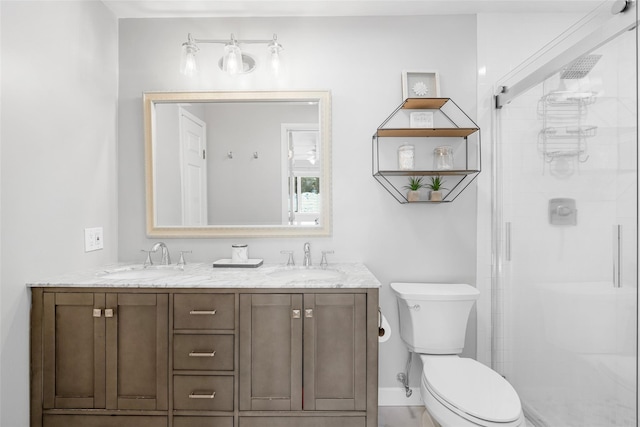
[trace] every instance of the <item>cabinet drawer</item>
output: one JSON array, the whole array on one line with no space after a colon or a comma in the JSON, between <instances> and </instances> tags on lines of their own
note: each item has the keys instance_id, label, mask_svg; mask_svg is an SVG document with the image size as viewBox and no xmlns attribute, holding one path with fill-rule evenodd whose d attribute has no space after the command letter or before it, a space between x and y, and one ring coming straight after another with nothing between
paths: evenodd
<instances>
[{"instance_id":1,"label":"cabinet drawer","mask_svg":"<svg viewBox=\"0 0 640 427\"><path fill-rule=\"evenodd\" d=\"M173 347L174 369L179 370L234 370L234 335L174 335Z\"/></svg>"},{"instance_id":2,"label":"cabinet drawer","mask_svg":"<svg viewBox=\"0 0 640 427\"><path fill-rule=\"evenodd\" d=\"M167 416L128 416L120 415L116 416L102 415L43 415L43 427L166 427L168 423Z\"/></svg>"},{"instance_id":3,"label":"cabinet drawer","mask_svg":"<svg viewBox=\"0 0 640 427\"><path fill-rule=\"evenodd\" d=\"M233 417L191 417L182 416L178 417L173 417L173 426L176 427L233 427Z\"/></svg>"},{"instance_id":4,"label":"cabinet drawer","mask_svg":"<svg viewBox=\"0 0 640 427\"><path fill-rule=\"evenodd\" d=\"M234 387L233 376L184 376L176 375L174 378L174 409L183 410L233 411L234 407L233 405Z\"/></svg>"},{"instance_id":5,"label":"cabinet drawer","mask_svg":"<svg viewBox=\"0 0 640 427\"><path fill-rule=\"evenodd\" d=\"M174 297L174 329L234 329L235 323L234 319L235 307L235 294L176 294Z\"/></svg>"}]
</instances>

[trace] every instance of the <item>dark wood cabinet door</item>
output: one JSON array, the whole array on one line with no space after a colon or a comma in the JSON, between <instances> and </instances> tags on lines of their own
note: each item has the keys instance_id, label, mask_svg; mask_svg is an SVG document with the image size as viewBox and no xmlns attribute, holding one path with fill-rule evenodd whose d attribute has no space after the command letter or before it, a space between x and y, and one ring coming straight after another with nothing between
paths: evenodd
<instances>
[{"instance_id":1,"label":"dark wood cabinet door","mask_svg":"<svg viewBox=\"0 0 640 427\"><path fill-rule=\"evenodd\" d=\"M43 334L43 404L44 409L127 409L160 410L167 409L168 365L168 295L159 294L69 293L44 293Z\"/></svg>"},{"instance_id":2,"label":"dark wood cabinet door","mask_svg":"<svg viewBox=\"0 0 640 427\"><path fill-rule=\"evenodd\" d=\"M240 383L239 390L240 400L239 404L240 410L302 410L302 404L302 294L242 294L240 298Z\"/></svg>"},{"instance_id":3,"label":"dark wood cabinet door","mask_svg":"<svg viewBox=\"0 0 640 427\"><path fill-rule=\"evenodd\" d=\"M43 408L48 409L57 408L64 409L68 408L91 409L105 408L105 374L104 370L105 354L105 319L102 315L105 304L105 294L81 293L44 293L43 300Z\"/></svg>"},{"instance_id":4,"label":"dark wood cabinet door","mask_svg":"<svg viewBox=\"0 0 640 427\"><path fill-rule=\"evenodd\" d=\"M106 319L106 409L166 410L168 406L167 392L168 388L168 294L145 294L106 294L106 308L114 311L105 313Z\"/></svg>"},{"instance_id":5,"label":"dark wood cabinet door","mask_svg":"<svg viewBox=\"0 0 640 427\"><path fill-rule=\"evenodd\" d=\"M304 410L366 410L366 374L367 364L366 326L366 294L304 294Z\"/></svg>"}]
</instances>

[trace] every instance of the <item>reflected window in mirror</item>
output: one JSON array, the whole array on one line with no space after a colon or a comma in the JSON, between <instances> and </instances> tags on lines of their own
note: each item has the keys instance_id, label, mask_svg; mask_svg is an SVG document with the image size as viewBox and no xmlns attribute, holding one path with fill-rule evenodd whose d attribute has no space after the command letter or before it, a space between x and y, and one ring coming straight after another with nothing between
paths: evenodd
<instances>
[{"instance_id":1,"label":"reflected window in mirror","mask_svg":"<svg viewBox=\"0 0 640 427\"><path fill-rule=\"evenodd\" d=\"M288 161L285 173L288 178L286 199L288 203L286 211L288 223L292 225L304 225L311 226L318 225L320 221L321 207L320 176L322 168L322 160L319 148L319 132L317 124L290 124L282 124L283 140Z\"/></svg>"}]
</instances>

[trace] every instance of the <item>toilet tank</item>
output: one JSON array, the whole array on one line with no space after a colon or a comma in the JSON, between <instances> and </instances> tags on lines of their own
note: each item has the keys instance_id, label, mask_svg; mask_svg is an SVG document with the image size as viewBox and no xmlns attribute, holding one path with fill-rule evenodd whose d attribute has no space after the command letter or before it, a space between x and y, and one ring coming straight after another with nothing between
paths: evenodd
<instances>
[{"instance_id":1,"label":"toilet tank","mask_svg":"<svg viewBox=\"0 0 640 427\"><path fill-rule=\"evenodd\" d=\"M391 283L391 287L397 298L399 312L400 334L402 339L410 351L423 354L457 354L462 352L464 345L468 316L473 305L479 297L479 290L467 284L422 283Z\"/></svg>"}]
</instances>

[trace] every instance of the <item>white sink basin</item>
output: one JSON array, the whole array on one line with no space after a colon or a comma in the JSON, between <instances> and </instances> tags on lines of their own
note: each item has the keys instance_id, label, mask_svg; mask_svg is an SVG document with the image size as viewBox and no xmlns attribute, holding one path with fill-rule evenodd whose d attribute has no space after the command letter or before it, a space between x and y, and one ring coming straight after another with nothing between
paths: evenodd
<instances>
[{"instance_id":1,"label":"white sink basin","mask_svg":"<svg viewBox=\"0 0 640 427\"><path fill-rule=\"evenodd\" d=\"M344 273L336 270L326 269L313 269L295 268L297 269L284 270L280 270L270 273L269 276L276 279L282 279L289 282L294 281L310 281L314 280L319 281L338 281L344 279Z\"/></svg>"},{"instance_id":2,"label":"white sink basin","mask_svg":"<svg viewBox=\"0 0 640 427\"><path fill-rule=\"evenodd\" d=\"M183 273L183 268L174 265L172 266L149 266L145 267L141 265L139 266L132 266L109 270L99 274L100 277L117 280L118 279L150 279L176 275Z\"/></svg>"}]
</instances>

